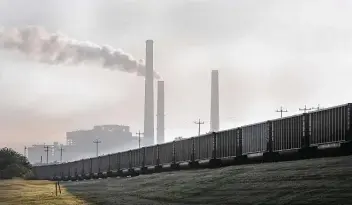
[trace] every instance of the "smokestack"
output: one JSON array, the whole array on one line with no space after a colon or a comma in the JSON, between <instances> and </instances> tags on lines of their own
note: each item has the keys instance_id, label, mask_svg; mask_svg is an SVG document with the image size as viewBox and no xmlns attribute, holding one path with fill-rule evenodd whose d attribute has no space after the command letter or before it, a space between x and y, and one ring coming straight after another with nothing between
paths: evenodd
<instances>
[{"instance_id":1,"label":"smokestack","mask_svg":"<svg viewBox=\"0 0 352 205\"><path fill-rule=\"evenodd\" d=\"M151 40L147 40L146 43L146 52L145 79L145 98L144 119L144 145L146 146L153 145L154 143L154 99L153 78L153 41Z\"/></svg>"},{"instance_id":2,"label":"smokestack","mask_svg":"<svg viewBox=\"0 0 352 205\"><path fill-rule=\"evenodd\" d=\"M164 143L165 139L164 140L165 132L165 122L164 115L165 117L164 108L164 81L158 81L158 88L157 107L157 143L159 144Z\"/></svg>"},{"instance_id":3,"label":"smokestack","mask_svg":"<svg viewBox=\"0 0 352 205\"><path fill-rule=\"evenodd\" d=\"M219 129L219 89L218 70L212 70L211 77L211 104L210 129L212 131L218 131Z\"/></svg>"}]
</instances>

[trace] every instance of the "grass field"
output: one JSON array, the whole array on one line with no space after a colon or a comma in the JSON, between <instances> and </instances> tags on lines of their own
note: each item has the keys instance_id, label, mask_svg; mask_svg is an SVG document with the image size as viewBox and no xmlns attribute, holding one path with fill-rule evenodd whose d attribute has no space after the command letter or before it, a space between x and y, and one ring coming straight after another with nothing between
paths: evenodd
<instances>
[{"instance_id":1,"label":"grass field","mask_svg":"<svg viewBox=\"0 0 352 205\"><path fill-rule=\"evenodd\" d=\"M124 204L128 205L137 204L253 204L352 204L352 156L342 157L304 160L289 162L244 165L212 169L180 171L147 175L130 178L121 178L94 180L75 182L61 182L64 189L63 195L56 197L51 193L55 190L54 184L43 181L21 181L17 180L1 182L0 187L0 201L6 200L5 204Z\"/></svg>"},{"instance_id":2,"label":"grass field","mask_svg":"<svg viewBox=\"0 0 352 205\"><path fill-rule=\"evenodd\" d=\"M68 192L63 188L61 196L55 196L55 186L53 182L45 181L26 181L19 179L14 180L4 180L0 181L0 205L62 205L70 205L87 204L82 200Z\"/></svg>"}]
</instances>

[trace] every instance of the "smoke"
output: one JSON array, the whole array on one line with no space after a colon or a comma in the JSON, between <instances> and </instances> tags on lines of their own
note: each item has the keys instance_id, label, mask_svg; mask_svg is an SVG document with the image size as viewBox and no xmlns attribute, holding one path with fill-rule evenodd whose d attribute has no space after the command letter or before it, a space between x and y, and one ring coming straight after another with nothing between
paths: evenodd
<instances>
[{"instance_id":1,"label":"smoke","mask_svg":"<svg viewBox=\"0 0 352 205\"><path fill-rule=\"evenodd\" d=\"M60 33L50 33L42 27L36 26L28 26L21 28L0 28L0 48L5 50L18 51L39 62L54 65L65 65L92 64L96 64L106 69L123 71L130 73L135 73L139 76L145 76L145 65L143 60L136 60L129 54L125 53L120 49L116 49L107 45L98 45L88 41L81 41L70 38ZM156 79L160 79L160 75L154 71L154 76Z\"/></svg>"}]
</instances>

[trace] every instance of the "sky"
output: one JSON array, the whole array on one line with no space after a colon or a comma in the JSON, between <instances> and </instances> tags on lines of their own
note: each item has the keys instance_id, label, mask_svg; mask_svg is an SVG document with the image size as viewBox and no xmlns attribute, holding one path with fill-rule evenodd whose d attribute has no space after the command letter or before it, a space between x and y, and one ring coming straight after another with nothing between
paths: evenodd
<instances>
[{"instance_id":1,"label":"sky","mask_svg":"<svg viewBox=\"0 0 352 205\"><path fill-rule=\"evenodd\" d=\"M208 132L210 124L210 89L211 69L219 70L220 92L220 128L225 129L279 117L280 113L274 111L282 106L289 110L283 115L291 115L299 113L298 109L305 106L315 107L319 104L326 107L352 102L352 98L347 89L351 87L352 65L352 12L352 2L347 0L220 0L216 1L204 0L107 0L103 1L91 0L34 0L30 1L16 0L0 0L0 27L12 27L17 28L31 25L40 26L51 32L59 32L75 39L118 48L138 59L145 59L145 40L154 39L154 66L165 82L166 141L170 141L179 136L188 137L196 135L198 130L195 120L200 119L206 123L201 127L202 133ZM0 49L0 147L7 146L22 151L24 146L39 143L65 142L65 131L91 128L95 125L108 124L122 124L131 126L133 133L143 129L144 87L144 78L135 74L111 70L92 65L48 65L31 60L21 53Z\"/></svg>"}]
</instances>

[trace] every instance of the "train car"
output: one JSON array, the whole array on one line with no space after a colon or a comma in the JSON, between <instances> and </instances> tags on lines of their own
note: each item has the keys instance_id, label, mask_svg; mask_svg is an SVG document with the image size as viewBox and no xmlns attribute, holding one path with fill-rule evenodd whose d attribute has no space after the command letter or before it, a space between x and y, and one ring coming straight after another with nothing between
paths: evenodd
<instances>
[{"instance_id":1,"label":"train car","mask_svg":"<svg viewBox=\"0 0 352 205\"><path fill-rule=\"evenodd\" d=\"M199 136L194 138L195 152L195 160L202 160L211 159L214 145L214 134L212 133L207 133L209 134Z\"/></svg>"},{"instance_id":2,"label":"train car","mask_svg":"<svg viewBox=\"0 0 352 205\"><path fill-rule=\"evenodd\" d=\"M271 129L272 133L271 132L272 142L272 150L275 152L285 151L286 150L299 149L302 147L302 143L304 139L304 128L305 130L304 121L304 116L305 115L302 114L298 115L282 118L277 119L270 121L271 125Z\"/></svg>"},{"instance_id":3,"label":"train car","mask_svg":"<svg viewBox=\"0 0 352 205\"><path fill-rule=\"evenodd\" d=\"M240 137L239 135L238 128L234 128L236 129L232 129L221 131L216 133L216 152L217 158L224 158L233 157L237 156L238 150L238 138Z\"/></svg>"},{"instance_id":4,"label":"train car","mask_svg":"<svg viewBox=\"0 0 352 205\"><path fill-rule=\"evenodd\" d=\"M192 155L194 155L194 138L188 138L190 139L185 139L179 140L174 142L174 147L175 151L174 155L176 164L177 163L185 162L189 162L193 160L192 157L193 159Z\"/></svg>"},{"instance_id":5,"label":"train car","mask_svg":"<svg viewBox=\"0 0 352 205\"><path fill-rule=\"evenodd\" d=\"M125 169L129 169L130 167L130 155L129 151L124 151L126 152L121 152L120 155L120 160L119 158L120 162L119 162L120 164L120 168L121 170Z\"/></svg>"},{"instance_id":6,"label":"train car","mask_svg":"<svg viewBox=\"0 0 352 205\"><path fill-rule=\"evenodd\" d=\"M350 141L352 140L351 131L351 120L352 116L351 114L352 104L346 104L338 106L332 107L308 113L309 117L309 121L310 143L312 146L330 143L337 143Z\"/></svg>"},{"instance_id":7,"label":"train car","mask_svg":"<svg viewBox=\"0 0 352 205\"><path fill-rule=\"evenodd\" d=\"M268 122L261 122L263 123L258 123L241 127L242 131L242 148L243 154L247 154L262 153L267 151L269 139L269 131L270 123Z\"/></svg>"},{"instance_id":8,"label":"train car","mask_svg":"<svg viewBox=\"0 0 352 205\"><path fill-rule=\"evenodd\" d=\"M109 170L110 168L110 155L102 155L104 156L100 156L100 173L105 173L103 172L107 173L107 172L111 170Z\"/></svg>"},{"instance_id":9,"label":"train car","mask_svg":"<svg viewBox=\"0 0 352 205\"><path fill-rule=\"evenodd\" d=\"M112 154L110 154L110 171L117 171L118 169L118 154L116 153Z\"/></svg>"},{"instance_id":10,"label":"train car","mask_svg":"<svg viewBox=\"0 0 352 205\"><path fill-rule=\"evenodd\" d=\"M144 160L145 158L144 165L145 167L154 166L158 165L159 164L158 159L158 146L148 146L150 147L145 147L144 150L145 154L144 155Z\"/></svg>"},{"instance_id":11,"label":"train car","mask_svg":"<svg viewBox=\"0 0 352 205\"><path fill-rule=\"evenodd\" d=\"M143 149L135 149L130 151L130 156L131 168L140 168L142 165L143 153Z\"/></svg>"},{"instance_id":12,"label":"train car","mask_svg":"<svg viewBox=\"0 0 352 205\"><path fill-rule=\"evenodd\" d=\"M158 145L158 151L159 155L160 165L167 164L172 164L174 159L174 143L172 142L167 143Z\"/></svg>"},{"instance_id":13,"label":"train car","mask_svg":"<svg viewBox=\"0 0 352 205\"><path fill-rule=\"evenodd\" d=\"M94 157L96 158L91 158L92 162L92 174L98 174L100 170L99 171L100 167L100 161L99 157Z\"/></svg>"}]
</instances>

